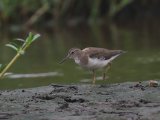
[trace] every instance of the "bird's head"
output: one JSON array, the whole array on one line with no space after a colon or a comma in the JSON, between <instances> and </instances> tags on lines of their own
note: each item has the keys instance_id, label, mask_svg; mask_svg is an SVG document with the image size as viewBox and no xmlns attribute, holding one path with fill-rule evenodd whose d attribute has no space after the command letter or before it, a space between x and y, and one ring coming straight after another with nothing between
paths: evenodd
<instances>
[{"instance_id":1,"label":"bird's head","mask_svg":"<svg viewBox=\"0 0 160 120\"><path fill-rule=\"evenodd\" d=\"M80 53L82 50L78 48L71 48L68 52L67 56L63 59L61 60L60 64L64 62L65 60L69 58L70 59L74 59L80 55Z\"/></svg>"}]
</instances>

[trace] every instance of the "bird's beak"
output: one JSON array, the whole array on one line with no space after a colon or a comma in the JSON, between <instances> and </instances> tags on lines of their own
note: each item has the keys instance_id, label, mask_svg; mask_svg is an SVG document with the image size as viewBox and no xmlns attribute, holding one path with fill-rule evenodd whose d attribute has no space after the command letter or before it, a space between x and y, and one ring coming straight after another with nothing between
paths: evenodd
<instances>
[{"instance_id":1,"label":"bird's beak","mask_svg":"<svg viewBox=\"0 0 160 120\"><path fill-rule=\"evenodd\" d=\"M63 64L61 63L65 62L66 59L68 59L68 54L66 57L59 62L59 64Z\"/></svg>"}]
</instances>

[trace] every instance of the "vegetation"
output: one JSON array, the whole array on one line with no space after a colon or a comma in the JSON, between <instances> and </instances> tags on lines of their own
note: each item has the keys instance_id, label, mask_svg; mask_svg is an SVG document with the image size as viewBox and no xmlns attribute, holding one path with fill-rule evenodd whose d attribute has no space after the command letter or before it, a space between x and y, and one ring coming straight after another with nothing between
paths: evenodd
<instances>
[{"instance_id":1,"label":"vegetation","mask_svg":"<svg viewBox=\"0 0 160 120\"><path fill-rule=\"evenodd\" d=\"M17 53L9 63L5 66L4 67L1 63L0 66L0 78L1 80L9 68L13 65L18 58L25 53L26 49L39 37L41 36L38 34L34 35L30 32L28 36L25 40L21 39L16 39L16 40L21 42L22 44L20 46L15 43L15 42L8 44L6 44L6 46L11 48L17 52Z\"/></svg>"},{"instance_id":2,"label":"vegetation","mask_svg":"<svg viewBox=\"0 0 160 120\"><path fill-rule=\"evenodd\" d=\"M52 20L55 22L65 22L72 19L76 18L76 20L84 20L88 21L92 20L93 21L99 18L112 19L118 16L119 17L129 16L132 17L136 15L140 15L145 14L145 13L142 13L146 11L146 16L147 14L153 12L159 14L158 12L159 6L159 1L157 0L148 1L142 0L40 0L36 1L30 0L1 0L0 3L0 23L9 23L11 22L19 24L31 25L35 23L40 23L38 22L46 23L47 20Z\"/></svg>"}]
</instances>

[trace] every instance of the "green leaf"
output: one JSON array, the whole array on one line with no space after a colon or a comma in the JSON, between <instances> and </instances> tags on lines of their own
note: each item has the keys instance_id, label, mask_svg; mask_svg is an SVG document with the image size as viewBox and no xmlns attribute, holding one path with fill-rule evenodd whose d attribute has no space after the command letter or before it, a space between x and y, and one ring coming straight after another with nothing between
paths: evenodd
<instances>
[{"instance_id":1,"label":"green leaf","mask_svg":"<svg viewBox=\"0 0 160 120\"><path fill-rule=\"evenodd\" d=\"M33 37L33 33L32 35L31 31L26 39L25 43L27 44L25 45L30 45L32 41Z\"/></svg>"},{"instance_id":2,"label":"green leaf","mask_svg":"<svg viewBox=\"0 0 160 120\"><path fill-rule=\"evenodd\" d=\"M25 42L25 40L20 38L19 38L15 39L15 40L23 42Z\"/></svg>"},{"instance_id":3,"label":"green leaf","mask_svg":"<svg viewBox=\"0 0 160 120\"><path fill-rule=\"evenodd\" d=\"M33 42L38 38L40 37L40 34L37 34L33 36L32 42Z\"/></svg>"},{"instance_id":4,"label":"green leaf","mask_svg":"<svg viewBox=\"0 0 160 120\"><path fill-rule=\"evenodd\" d=\"M9 47L18 52L19 49L18 49L16 45L10 44L6 44L5 46Z\"/></svg>"},{"instance_id":5,"label":"green leaf","mask_svg":"<svg viewBox=\"0 0 160 120\"><path fill-rule=\"evenodd\" d=\"M33 35L33 34L34 33L30 32L26 40L26 45L28 46L33 42L39 37L40 37L40 34Z\"/></svg>"}]
</instances>

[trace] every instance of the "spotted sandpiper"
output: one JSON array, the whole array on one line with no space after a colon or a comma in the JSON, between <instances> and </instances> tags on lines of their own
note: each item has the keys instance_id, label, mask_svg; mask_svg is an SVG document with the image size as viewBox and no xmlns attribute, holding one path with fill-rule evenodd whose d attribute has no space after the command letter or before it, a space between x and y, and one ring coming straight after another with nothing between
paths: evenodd
<instances>
[{"instance_id":1,"label":"spotted sandpiper","mask_svg":"<svg viewBox=\"0 0 160 120\"><path fill-rule=\"evenodd\" d=\"M113 60L117 57L123 53L125 52L121 50L109 50L104 48L88 47L82 50L78 48L71 48L68 53L66 57L60 62L60 64L63 63L66 59L71 58L69 59L74 59L75 63L86 69L88 69L92 71L93 73L93 79L92 83L95 84L96 78L95 74L95 70L102 68L104 69L103 76L103 80L105 80L105 74L111 66L111 64L112 60Z\"/></svg>"}]
</instances>

